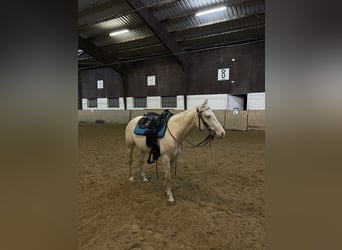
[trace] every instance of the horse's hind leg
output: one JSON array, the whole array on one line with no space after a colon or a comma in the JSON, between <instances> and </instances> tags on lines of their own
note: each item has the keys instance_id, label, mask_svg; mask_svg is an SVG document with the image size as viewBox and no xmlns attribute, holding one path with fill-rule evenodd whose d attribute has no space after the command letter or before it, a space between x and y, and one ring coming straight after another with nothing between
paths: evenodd
<instances>
[{"instance_id":1,"label":"horse's hind leg","mask_svg":"<svg viewBox=\"0 0 342 250\"><path fill-rule=\"evenodd\" d=\"M142 149L140 152L139 161L140 171L141 177L143 182L147 182L149 180L146 177L144 170L143 164L144 166L145 153Z\"/></svg>"},{"instance_id":2,"label":"horse's hind leg","mask_svg":"<svg viewBox=\"0 0 342 250\"><path fill-rule=\"evenodd\" d=\"M128 154L128 159L129 175L129 181L133 181L134 179L132 172L132 163L133 159L132 159L133 157L134 145L132 146L128 146L127 152Z\"/></svg>"}]
</instances>

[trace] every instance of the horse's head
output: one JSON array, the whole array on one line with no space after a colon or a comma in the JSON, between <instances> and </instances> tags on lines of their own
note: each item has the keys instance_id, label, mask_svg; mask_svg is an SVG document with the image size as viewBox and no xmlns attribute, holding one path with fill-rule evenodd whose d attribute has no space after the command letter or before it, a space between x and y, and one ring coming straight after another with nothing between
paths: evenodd
<instances>
[{"instance_id":1,"label":"horse's head","mask_svg":"<svg viewBox=\"0 0 342 250\"><path fill-rule=\"evenodd\" d=\"M206 99L204 103L200 104L197 108L198 122L196 125L201 131L208 130L215 135L215 138L223 138L225 135L225 131L222 126L218 121L215 115L208 105L208 100Z\"/></svg>"}]
</instances>

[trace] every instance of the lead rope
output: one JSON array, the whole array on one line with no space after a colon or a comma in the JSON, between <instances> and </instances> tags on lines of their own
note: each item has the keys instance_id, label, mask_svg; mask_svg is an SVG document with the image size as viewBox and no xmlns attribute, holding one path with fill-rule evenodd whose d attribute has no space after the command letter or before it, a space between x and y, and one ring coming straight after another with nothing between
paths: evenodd
<instances>
[{"instance_id":1,"label":"lead rope","mask_svg":"<svg viewBox=\"0 0 342 250\"><path fill-rule=\"evenodd\" d=\"M157 180L159 181L158 167L158 160L156 160L156 170Z\"/></svg>"},{"instance_id":2,"label":"lead rope","mask_svg":"<svg viewBox=\"0 0 342 250\"><path fill-rule=\"evenodd\" d=\"M171 132L168 126L167 127L167 128L171 136L176 142L185 147L202 147L208 144L209 142L209 146L210 148L211 143L214 138L214 135L210 133L209 133L207 137L205 138L200 142L196 144L193 143L187 139L185 138L184 140L190 145L185 145L178 140Z\"/></svg>"}]
</instances>

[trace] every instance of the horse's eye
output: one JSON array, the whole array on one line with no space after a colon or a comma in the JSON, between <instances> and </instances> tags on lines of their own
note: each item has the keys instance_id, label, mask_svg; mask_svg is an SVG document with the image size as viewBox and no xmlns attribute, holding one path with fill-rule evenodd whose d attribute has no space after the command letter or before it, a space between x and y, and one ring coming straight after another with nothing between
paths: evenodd
<instances>
[{"instance_id":1,"label":"horse's eye","mask_svg":"<svg viewBox=\"0 0 342 250\"><path fill-rule=\"evenodd\" d=\"M205 117L209 119L210 117L211 119L211 115L205 115Z\"/></svg>"}]
</instances>

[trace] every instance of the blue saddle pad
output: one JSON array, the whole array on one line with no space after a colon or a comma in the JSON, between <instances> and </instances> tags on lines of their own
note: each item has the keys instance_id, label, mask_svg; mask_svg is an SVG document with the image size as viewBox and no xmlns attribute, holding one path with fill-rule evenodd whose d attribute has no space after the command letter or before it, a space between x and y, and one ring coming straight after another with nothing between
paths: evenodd
<instances>
[{"instance_id":1,"label":"blue saddle pad","mask_svg":"<svg viewBox=\"0 0 342 250\"><path fill-rule=\"evenodd\" d=\"M157 137L160 138L164 137L166 130L167 124L169 119L173 114L169 112L168 112L165 117L165 120L161 127L158 131L157 133ZM144 135L145 137L147 130L148 132L149 128L143 128L139 126L139 121L135 127L134 132L134 133L138 135ZM140 119L144 119L144 116L143 118Z\"/></svg>"}]
</instances>

